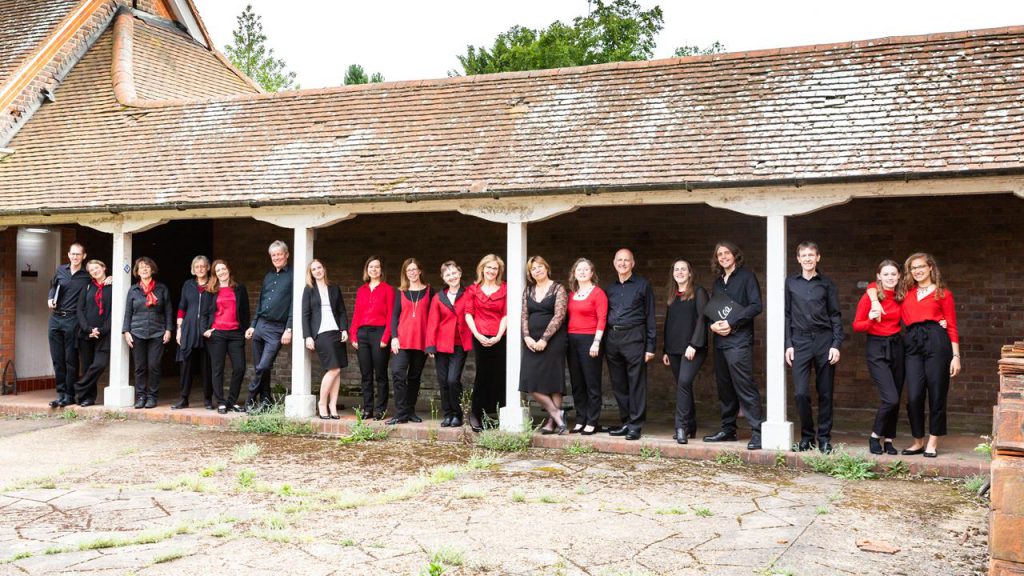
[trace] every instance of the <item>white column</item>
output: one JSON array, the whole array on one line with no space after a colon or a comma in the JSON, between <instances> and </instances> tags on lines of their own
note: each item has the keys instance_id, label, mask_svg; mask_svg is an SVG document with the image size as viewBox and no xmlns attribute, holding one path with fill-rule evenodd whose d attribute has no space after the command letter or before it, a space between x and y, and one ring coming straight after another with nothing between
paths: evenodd
<instances>
[{"instance_id":1,"label":"white column","mask_svg":"<svg viewBox=\"0 0 1024 576\"><path fill-rule=\"evenodd\" d=\"M762 445L764 449L790 451L793 441L793 422L787 421L786 376L784 355L785 289L787 252L786 217L782 215L768 215L767 220L765 313L766 317L766 373L767 417L762 426Z\"/></svg>"},{"instance_id":2,"label":"white column","mask_svg":"<svg viewBox=\"0 0 1024 576\"><path fill-rule=\"evenodd\" d=\"M134 387L130 385L130 361L129 350L122 334L122 326L125 314L126 297L131 284L132 232L116 231L112 233L113 238L112 259L108 272L112 276L111 345L111 352L109 368L109 385L104 391L104 405L114 407L125 407L132 406L134 402Z\"/></svg>"},{"instance_id":3,"label":"white column","mask_svg":"<svg viewBox=\"0 0 1024 576\"><path fill-rule=\"evenodd\" d=\"M507 317L506 340L507 352L506 375L506 406L500 410L499 417L500 429L516 433L524 430L524 421L528 416L528 410L522 406L519 389L522 346L521 324L522 296L525 286L525 264L527 256L527 224L523 221L509 221L507 225L506 279L507 285Z\"/></svg>"},{"instance_id":4,"label":"white column","mask_svg":"<svg viewBox=\"0 0 1024 576\"><path fill-rule=\"evenodd\" d=\"M293 326L291 377L291 393L285 397L285 415L294 418L311 418L315 413L316 398L311 394L311 373L310 352L305 348L304 339L307 335L302 331L302 296L305 285L305 272L313 258L314 228L298 226L294 227L294 239L291 253L294 277L293 284Z\"/></svg>"}]
</instances>

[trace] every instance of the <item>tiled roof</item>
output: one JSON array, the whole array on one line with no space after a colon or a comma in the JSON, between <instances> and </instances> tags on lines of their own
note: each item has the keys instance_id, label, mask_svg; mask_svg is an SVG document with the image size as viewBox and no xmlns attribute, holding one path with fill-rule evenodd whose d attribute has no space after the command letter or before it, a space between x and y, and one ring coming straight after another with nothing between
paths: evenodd
<instances>
[{"instance_id":1,"label":"tiled roof","mask_svg":"<svg viewBox=\"0 0 1024 576\"><path fill-rule=\"evenodd\" d=\"M897 179L991 171L1024 172L1024 26L994 30L557 70L346 87L135 108L119 106L111 93L111 42L105 37L84 57L58 93L58 103L45 105L9 145L17 152L0 163L0 212L5 213L268 203L294 203L399 198L431 198L469 194L527 194L592 189L640 190L664 187L761 185L794 181L840 181L859 178ZM163 68L134 61L139 96L181 97L175 90L145 88Z\"/></svg>"},{"instance_id":2,"label":"tiled roof","mask_svg":"<svg viewBox=\"0 0 1024 576\"><path fill-rule=\"evenodd\" d=\"M47 37L64 17L68 15L79 0L1 0L0 5L0 61L0 86L4 85L29 54Z\"/></svg>"}]
</instances>

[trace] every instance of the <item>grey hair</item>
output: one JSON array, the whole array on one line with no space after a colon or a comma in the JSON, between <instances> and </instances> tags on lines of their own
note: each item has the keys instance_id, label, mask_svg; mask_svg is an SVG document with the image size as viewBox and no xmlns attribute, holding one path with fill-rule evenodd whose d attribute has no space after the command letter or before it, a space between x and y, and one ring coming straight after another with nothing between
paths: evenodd
<instances>
[{"instance_id":1,"label":"grey hair","mask_svg":"<svg viewBox=\"0 0 1024 576\"><path fill-rule=\"evenodd\" d=\"M194 273L194 269L197 263L204 262L209 268L210 264L210 260L204 255L196 255L192 260L190 269L190 273Z\"/></svg>"},{"instance_id":2,"label":"grey hair","mask_svg":"<svg viewBox=\"0 0 1024 576\"><path fill-rule=\"evenodd\" d=\"M284 241L276 240L271 243L268 249L268 254L276 250L283 250L285 254L290 254L288 246Z\"/></svg>"}]
</instances>

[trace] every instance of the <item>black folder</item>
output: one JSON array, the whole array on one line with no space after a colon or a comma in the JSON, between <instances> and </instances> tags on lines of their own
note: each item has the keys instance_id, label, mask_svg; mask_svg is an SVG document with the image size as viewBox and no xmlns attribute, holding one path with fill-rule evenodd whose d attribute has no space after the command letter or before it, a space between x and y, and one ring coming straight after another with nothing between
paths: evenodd
<instances>
[{"instance_id":1,"label":"black folder","mask_svg":"<svg viewBox=\"0 0 1024 576\"><path fill-rule=\"evenodd\" d=\"M709 320L712 323L722 320L730 321L730 325L735 323L730 320L740 315L744 311L745 307L736 302L726 294L720 291L716 291L704 309L704 314Z\"/></svg>"}]
</instances>

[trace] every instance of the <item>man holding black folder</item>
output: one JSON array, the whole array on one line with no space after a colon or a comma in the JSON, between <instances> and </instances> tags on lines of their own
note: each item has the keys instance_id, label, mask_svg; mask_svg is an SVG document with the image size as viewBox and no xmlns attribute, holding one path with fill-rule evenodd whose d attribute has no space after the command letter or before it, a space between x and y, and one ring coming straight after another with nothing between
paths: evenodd
<instances>
[{"instance_id":1,"label":"man holding black folder","mask_svg":"<svg viewBox=\"0 0 1024 576\"><path fill-rule=\"evenodd\" d=\"M747 445L748 450L761 450L761 437L762 409L760 392L753 380L753 320L762 310L761 291L755 275L743 265L743 253L733 242L723 241L716 245L712 263L715 279L712 298L705 311L711 323L710 328L715 335L715 376L722 413L721 431L703 438L705 442L736 441L736 423L738 411L741 406L752 430L751 439Z\"/></svg>"},{"instance_id":2,"label":"man holding black folder","mask_svg":"<svg viewBox=\"0 0 1024 576\"><path fill-rule=\"evenodd\" d=\"M787 364L791 366L797 407L801 424L801 439L798 446L799 452L814 448L816 436L818 449L826 454L832 451L830 440L832 424L834 365L840 361L840 347L844 336L836 286L833 281L818 272L817 267L821 256L815 242L802 242L797 249L797 259L802 272L787 278L785 285L785 357ZM810 371L813 364L815 372L819 411L819 423L816 431L811 407L809 385Z\"/></svg>"},{"instance_id":3,"label":"man holding black folder","mask_svg":"<svg viewBox=\"0 0 1024 576\"><path fill-rule=\"evenodd\" d=\"M48 325L48 337L50 353L55 375L57 398L49 403L51 408L64 407L76 403L75 390L79 370L78 347L79 328L77 314L77 307L80 296L90 282L90 277L82 265L86 255L83 246L76 242L71 245L68 253L69 263L58 267L50 285L47 302L51 314Z\"/></svg>"}]
</instances>

